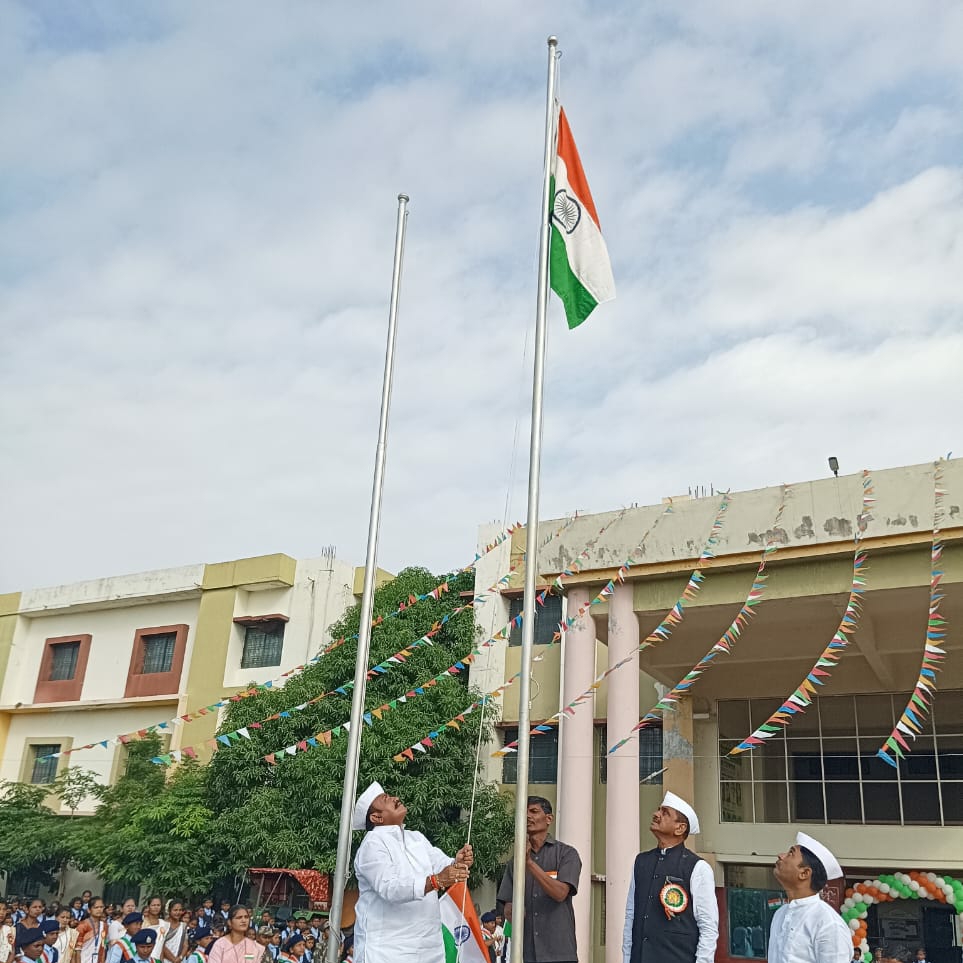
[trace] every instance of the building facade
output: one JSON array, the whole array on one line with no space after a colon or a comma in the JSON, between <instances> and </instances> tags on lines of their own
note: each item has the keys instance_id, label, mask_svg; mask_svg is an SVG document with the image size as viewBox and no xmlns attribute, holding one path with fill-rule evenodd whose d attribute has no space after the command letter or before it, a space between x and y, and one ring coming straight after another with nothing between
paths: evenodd
<instances>
[{"instance_id":1,"label":"building facade","mask_svg":"<svg viewBox=\"0 0 963 963\"><path fill-rule=\"evenodd\" d=\"M539 581L547 584L567 569L565 600L538 614L531 708L532 723L550 718L585 692L589 694L560 724L531 739L530 790L557 802L557 836L580 850L585 868L576 908L581 959L619 963L625 901L635 852L652 847L648 823L666 788L694 802L703 828L689 843L714 869L722 923L717 960L765 959L770 919L783 898L771 873L774 860L801 827L831 847L846 871L846 887L911 870L963 880L963 537L963 460L943 462L942 615L947 622L946 660L935 679L939 689L910 753L895 769L876 755L903 712L919 675L928 622L934 509L933 464L872 472L874 502L868 516L862 514L863 476L840 477L732 494L721 514L722 496L677 498L661 505L579 518L546 543L538 556ZM925 945L930 960L960 963L961 918L940 900L894 900L867 908L867 941L895 957ZM854 574L854 535L858 530L867 559L858 572L866 581L862 604L837 664L821 667L812 705L754 749L730 754L798 689L845 618ZM659 724L632 734L632 727L721 640L749 596L767 545L766 579L746 623ZM514 638L475 663L471 680L488 692L521 668ZM522 564L510 591L478 613L491 636L519 608ZM519 557L524 533L498 556L485 558L479 584L490 584ZM487 758L487 775L511 790L516 773L513 755ZM506 691L500 725L503 745L515 737L518 706L514 688ZM595 600L558 644L551 644L555 622ZM683 598L714 523L721 521L694 592ZM682 598L682 617L638 651ZM634 563L606 598L598 595L629 557ZM594 691L600 673L621 663ZM840 887L826 896L840 902L846 891ZM542 525L546 540L558 523Z\"/></svg>"},{"instance_id":2,"label":"building facade","mask_svg":"<svg viewBox=\"0 0 963 963\"><path fill-rule=\"evenodd\" d=\"M263 683L312 658L326 641L326 629L341 617L359 593L363 571L343 561L331 549L318 558L299 560L279 554L120 576L0 596L0 779L46 785L68 765L90 770L107 785L123 774L127 747L116 737L133 735L160 722L193 713L253 683ZM215 735L219 714L214 710L186 724L172 723L161 732L168 751L201 744ZM91 812L95 802L88 799L78 812ZM94 748L66 753L93 742Z\"/></svg>"}]
</instances>

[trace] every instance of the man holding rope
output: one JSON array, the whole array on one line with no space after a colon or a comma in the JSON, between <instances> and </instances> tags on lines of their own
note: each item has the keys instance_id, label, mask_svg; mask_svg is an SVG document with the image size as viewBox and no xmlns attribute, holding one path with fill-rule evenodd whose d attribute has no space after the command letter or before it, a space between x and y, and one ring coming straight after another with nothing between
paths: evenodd
<instances>
[{"instance_id":1,"label":"man holding rope","mask_svg":"<svg viewBox=\"0 0 963 963\"><path fill-rule=\"evenodd\" d=\"M429 842L423 834L404 828L407 809L398 797L391 796L375 781L362 793L355 806L352 825L354 829L367 831L355 857L354 867L359 886L355 930L355 963L445 963L445 951L438 897L441 891L458 882L467 880L474 856L469 843L458 851L454 860Z\"/></svg>"}]
</instances>

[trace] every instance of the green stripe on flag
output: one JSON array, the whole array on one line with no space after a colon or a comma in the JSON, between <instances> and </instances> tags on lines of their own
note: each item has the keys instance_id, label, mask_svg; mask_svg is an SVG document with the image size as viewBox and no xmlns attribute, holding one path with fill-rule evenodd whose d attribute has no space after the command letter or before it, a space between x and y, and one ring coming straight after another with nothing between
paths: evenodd
<instances>
[{"instance_id":1,"label":"green stripe on flag","mask_svg":"<svg viewBox=\"0 0 963 963\"><path fill-rule=\"evenodd\" d=\"M458 949L453 935L446 926L442 926L442 931L444 943L446 963L457 963L458 953Z\"/></svg>"},{"instance_id":2,"label":"green stripe on flag","mask_svg":"<svg viewBox=\"0 0 963 963\"><path fill-rule=\"evenodd\" d=\"M553 224L551 230L550 253L550 283L552 290L556 293L563 303L569 328L574 329L586 319L597 306L597 302L582 284L572 271L569 263L567 249L559 229Z\"/></svg>"}]
</instances>

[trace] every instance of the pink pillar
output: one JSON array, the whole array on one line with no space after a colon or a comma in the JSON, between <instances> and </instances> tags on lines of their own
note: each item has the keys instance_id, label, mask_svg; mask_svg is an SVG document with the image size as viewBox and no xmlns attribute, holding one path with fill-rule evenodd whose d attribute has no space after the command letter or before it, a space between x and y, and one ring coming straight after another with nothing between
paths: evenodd
<instances>
[{"instance_id":1,"label":"pink pillar","mask_svg":"<svg viewBox=\"0 0 963 963\"><path fill-rule=\"evenodd\" d=\"M632 738L616 752L607 757L606 816L606 936L605 963L621 963L624 911L635 857L640 847L640 816L638 738L634 733ZM640 708L639 693L639 657L637 647L640 641L639 625L634 610L632 586L617 585L609 601L608 632L608 667L631 655L632 660L607 678L607 740L609 745L623 738L638 721Z\"/></svg>"},{"instance_id":2,"label":"pink pillar","mask_svg":"<svg viewBox=\"0 0 963 963\"><path fill-rule=\"evenodd\" d=\"M580 960L591 960L593 945L591 927L592 854L594 762L594 697L560 724L560 770L558 788L557 838L575 847L581 857L582 867L579 890L573 901L576 929ZM563 705L566 705L594 683L596 634L593 618L587 613L566 632L563 644ZM592 597L587 589L573 588L567 592L567 613L572 614Z\"/></svg>"}]
</instances>

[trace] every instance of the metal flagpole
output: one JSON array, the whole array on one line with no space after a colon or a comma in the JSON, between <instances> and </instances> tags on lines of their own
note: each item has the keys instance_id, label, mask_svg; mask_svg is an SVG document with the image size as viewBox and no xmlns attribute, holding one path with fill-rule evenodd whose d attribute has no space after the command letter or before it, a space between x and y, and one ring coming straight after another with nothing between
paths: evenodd
<instances>
[{"instance_id":1,"label":"metal flagpole","mask_svg":"<svg viewBox=\"0 0 963 963\"><path fill-rule=\"evenodd\" d=\"M369 521L365 568L347 753L346 758L335 873L333 881L330 915L330 932L326 958L329 963L337 963L340 953L340 934L345 885L348 877L352 837L351 823L357 790L357 781L368 666L382 494L385 465L388 422L391 395L396 328L407 214L408 195L399 193L394 257L378 440L377 444Z\"/></svg>"},{"instance_id":2,"label":"metal flagpole","mask_svg":"<svg viewBox=\"0 0 963 963\"><path fill-rule=\"evenodd\" d=\"M511 963L523 963L525 918L524 920L527 845L527 808L529 765L530 687L535 623L539 506L539 478L542 429L542 408L547 306L549 282L550 188L554 151L556 66L557 62L557 39L552 35L548 40L548 72L540 233L539 239L537 299L526 536L526 563L525 567L519 702L513 879Z\"/></svg>"}]
</instances>

